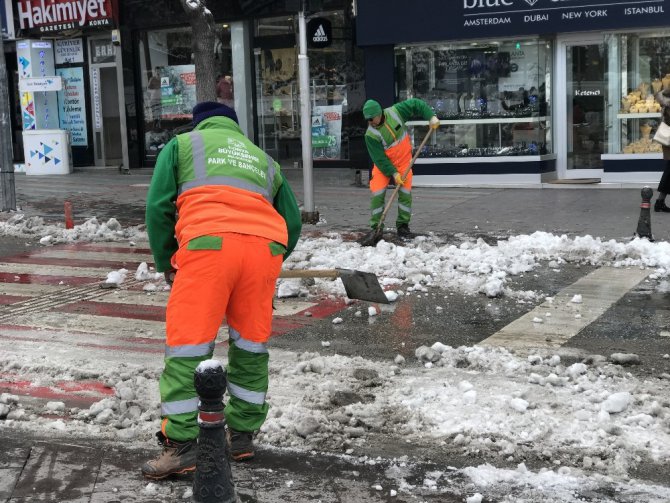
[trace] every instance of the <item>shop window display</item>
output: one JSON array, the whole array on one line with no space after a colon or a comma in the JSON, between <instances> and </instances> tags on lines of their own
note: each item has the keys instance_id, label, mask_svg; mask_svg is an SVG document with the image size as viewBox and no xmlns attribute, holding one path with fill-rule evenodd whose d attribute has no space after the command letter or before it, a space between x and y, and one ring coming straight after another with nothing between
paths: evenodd
<instances>
[{"instance_id":1,"label":"shop window display","mask_svg":"<svg viewBox=\"0 0 670 503\"><path fill-rule=\"evenodd\" d=\"M623 34L612 37L611 43L618 43L620 54L620 69L621 81L618 119L620 131L620 143L613 145L613 153L634 154L660 154L662 151L661 144L651 141L661 120L661 106L654 97L661 91L670 92L670 60L667 56L670 52L670 31L637 34Z\"/></svg>"},{"instance_id":2,"label":"shop window display","mask_svg":"<svg viewBox=\"0 0 670 503\"><path fill-rule=\"evenodd\" d=\"M308 48L310 79L310 87L313 159L318 160L341 160L356 157L356 153L352 153L352 144L362 143L366 125L361 113L365 97L363 77L362 51L356 47L353 38L353 20L346 11L321 12L319 17L327 19L332 25L332 43L326 48ZM298 73L298 51L295 40L297 19L284 17L260 19L256 26L256 65L257 105L259 136L262 147L280 161L301 159L300 107ZM276 35L285 35L288 47L264 46L264 41L276 42ZM360 142L352 142L352 138L358 138Z\"/></svg>"},{"instance_id":3,"label":"shop window display","mask_svg":"<svg viewBox=\"0 0 670 503\"><path fill-rule=\"evenodd\" d=\"M421 98L431 106L442 123L431 144L425 147L419 156L436 158L534 156L551 153L550 100L551 44L541 39L453 43L441 45L397 47L396 52L396 87L399 101L413 96ZM411 121L410 125L415 126L416 145L426 132L424 121Z\"/></svg>"},{"instance_id":4,"label":"shop window display","mask_svg":"<svg viewBox=\"0 0 670 503\"><path fill-rule=\"evenodd\" d=\"M151 31L142 33L139 48L139 53L142 70L144 145L145 159L153 160L169 140L178 133L188 130L192 119L191 111L196 102L196 79L190 27ZM217 83L218 100L222 102L230 102L233 96L232 81L230 86L226 86L232 75L232 56L230 46L230 32L227 25L223 25L220 36L215 45L217 69L219 77Z\"/></svg>"}]
</instances>

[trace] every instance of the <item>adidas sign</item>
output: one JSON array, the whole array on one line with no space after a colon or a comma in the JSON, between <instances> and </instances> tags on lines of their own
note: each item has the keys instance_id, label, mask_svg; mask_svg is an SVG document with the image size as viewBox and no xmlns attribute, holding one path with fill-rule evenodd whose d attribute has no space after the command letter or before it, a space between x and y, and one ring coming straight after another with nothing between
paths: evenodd
<instances>
[{"instance_id":1,"label":"adidas sign","mask_svg":"<svg viewBox=\"0 0 670 503\"><path fill-rule=\"evenodd\" d=\"M317 29L313 36L312 41L317 43L320 42L328 42L328 38L323 27L324 26L320 24Z\"/></svg>"}]
</instances>

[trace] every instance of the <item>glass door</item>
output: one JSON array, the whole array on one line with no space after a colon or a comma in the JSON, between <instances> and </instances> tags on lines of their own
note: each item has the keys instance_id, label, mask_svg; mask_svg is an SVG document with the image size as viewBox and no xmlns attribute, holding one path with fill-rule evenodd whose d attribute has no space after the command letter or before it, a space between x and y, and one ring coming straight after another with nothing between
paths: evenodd
<instances>
[{"instance_id":1,"label":"glass door","mask_svg":"<svg viewBox=\"0 0 670 503\"><path fill-rule=\"evenodd\" d=\"M558 124L559 135L557 148L558 152L558 178L586 178L602 176L603 163L601 156L607 152L608 140L608 53L608 48L602 37L590 40L580 37L574 40L559 41L558 47L557 70Z\"/></svg>"}]
</instances>

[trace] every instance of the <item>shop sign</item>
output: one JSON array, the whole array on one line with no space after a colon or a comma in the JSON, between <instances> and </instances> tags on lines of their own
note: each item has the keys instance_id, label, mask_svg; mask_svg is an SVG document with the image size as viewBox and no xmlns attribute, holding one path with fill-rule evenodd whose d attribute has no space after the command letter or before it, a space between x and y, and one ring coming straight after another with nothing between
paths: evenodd
<instances>
[{"instance_id":1,"label":"shop sign","mask_svg":"<svg viewBox=\"0 0 670 503\"><path fill-rule=\"evenodd\" d=\"M55 40L55 63L57 64L82 63L84 59L83 56L83 38L75 38L71 39Z\"/></svg>"},{"instance_id":2,"label":"shop sign","mask_svg":"<svg viewBox=\"0 0 670 503\"><path fill-rule=\"evenodd\" d=\"M601 90L599 89L588 90L582 89L577 89L579 90L575 90L574 95L578 97L591 96L602 96Z\"/></svg>"},{"instance_id":3,"label":"shop sign","mask_svg":"<svg viewBox=\"0 0 670 503\"><path fill-rule=\"evenodd\" d=\"M61 77L64 83L62 92L58 92L60 113L59 115L60 123L60 128L70 131L72 146L88 146L86 115L86 105L83 72L83 67L74 67L72 68L62 68L56 69L56 73Z\"/></svg>"},{"instance_id":4,"label":"shop sign","mask_svg":"<svg viewBox=\"0 0 670 503\"><path fill-rule=\"evenodd\" d=\"M19 79L19 92L32 92L60 91L63 88L62 79L58 76L53 76L49 77L43 77L23 78Z\"/></svg>"},{"instance_id":5,"label":"shop sign","mask_svg":"<svg viewBox=\"0 0 670 503\"><path fill-rule=\"evenodd\" d=\"M17 13L21 30L28 32L46 32L59 31L92 27L109 27L115 25L116 0L17 0Z\"/></svg>"},{"instance_id":6,"label":"shop sign","mask_svg":"<svg viewBox=\"0 0 670 503\"><path fill-rule=\"evenodd\" d=\"M115 61L116 51L116 46L114 46L110 38L108 39L91 39L91 62L95 64L106 63L110 63Z\"/></svg>"},{"instance_id":7,"label":"shop sign","mask_svg":"<svg viewBox=\"0 0 670 503\"><path fill-rule=\"evenodd\" d=\"M474 38L486 38L515 35L537 35L585 31L593 31L662 26L670 25L670 0L652 0L645 2L636 0L424 0L421 9L406 9L406 0L368 0L358 4L357 28L357 40L359 45L375 45ZM425 12L443 12L447 1L451 10L449 16L426 16Z\"/></svg>"},{"instance_id":8,"label":"shop sign","mask_svg":"<svg viewBox=\"0 0 670 503\"><path fill-rule=\"evenodd\" d=\"M102 128L101 96L100 95L100 80L99 69L96 67L91 69L91 91L93 103L93 108L94 126L96 130L101 130Z\"/></svg>"},{"instance_id":9,"label":"shop sign","mask_svg":"<svg viewBox=\"0 0 670 503\"><path fill-rule=\"evenodd\" d=\"M330 20L323 18L312 18L307 24L307 38L308 46L314 48L324 48L330 46L332 43L332 26Z\"/></svg>"}]
</instances>

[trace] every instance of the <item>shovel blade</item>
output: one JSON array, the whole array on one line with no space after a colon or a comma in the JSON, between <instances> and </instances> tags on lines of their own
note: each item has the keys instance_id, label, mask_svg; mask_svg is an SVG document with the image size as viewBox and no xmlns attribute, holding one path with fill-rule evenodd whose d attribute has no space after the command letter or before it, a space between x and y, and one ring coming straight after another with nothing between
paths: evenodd
<instances>
[{"instance_id":1,"label":"shovel blade","mask_svg":"<svg viewBox=\"0 0 670 503\"><path fill-rule=\"evenodd\" d=\"M376 246L378 242L382 239L383 235L383 227L379 228L373 230L369 232L357 241L361 246Z\"/></svg>"},{"instance_id":2,"label":"shovel blade","mask_svg":"<svg viewBox=\"0 0 670 503\"><path fill-rule=\"evenodd\" d=\"M338 275L342 281L348 297L352 299L356 299L371 302L388 304L389 302L378 281L376 275L372 273L346 269L338 269Z\"/></svg>"}]
</instances>

